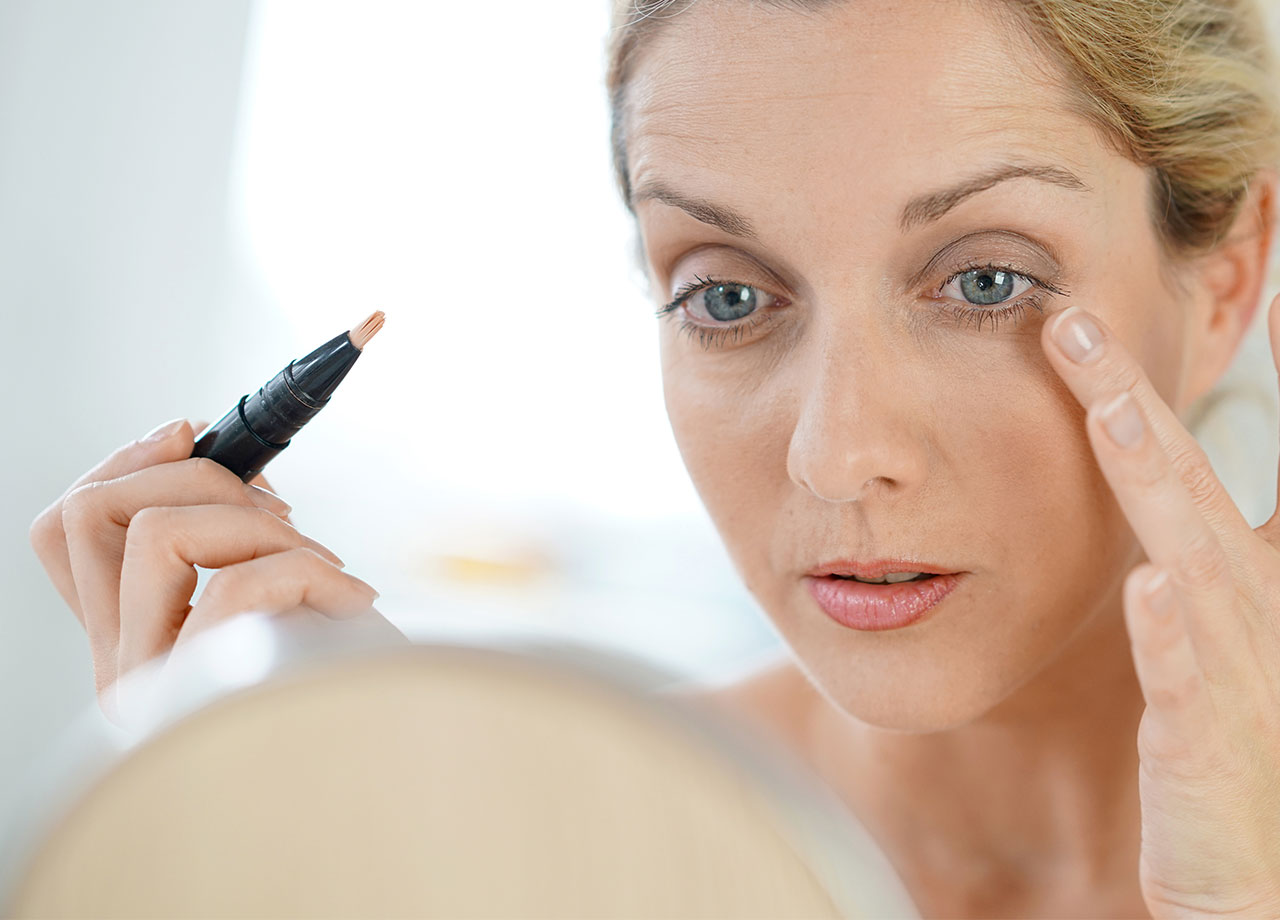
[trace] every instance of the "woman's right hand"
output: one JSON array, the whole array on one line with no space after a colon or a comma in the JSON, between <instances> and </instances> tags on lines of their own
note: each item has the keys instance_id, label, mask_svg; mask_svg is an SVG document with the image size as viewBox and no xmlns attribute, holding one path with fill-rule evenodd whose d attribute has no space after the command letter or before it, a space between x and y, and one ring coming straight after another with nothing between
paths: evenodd
<instances>
[{"instance_id":1,"label":"woman's right hand","mask_svg":"<svg viewBox=\"0 0 1280 920\"><path fill-rule=\"evenodd\" d=\"M178 419L116 450L78 479L33 521L28 537L50 578L88 633L99 704L112 716L115 702L104 698L104 692L118 677L223 619L250 610L280 614L303 606L335 619L367 613L378 594L369 584L340 570L344 563L323 545L299 532L288 519L289 506L268 489L261 474L248 485L228 469L207 458L191 458L196 432L208 424ZM196 566L215 569L194 608L189 602L199 581Z\"/></svg>"}]
</instances>

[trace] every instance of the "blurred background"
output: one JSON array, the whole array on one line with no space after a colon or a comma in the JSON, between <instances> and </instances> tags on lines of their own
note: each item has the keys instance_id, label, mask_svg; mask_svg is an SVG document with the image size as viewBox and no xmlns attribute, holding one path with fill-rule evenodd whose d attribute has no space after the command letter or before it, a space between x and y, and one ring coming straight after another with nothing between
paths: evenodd
<instances>
[{"instance_id":1,"label":"blurred background","mask_svg":"<svg viewBox=\"0 0 1280 920\"><path fill-rule=\"evenodd\" d=\"M0 454L0 816L34 755L94 700L91 661L83 630L48 581L26 538L29 522L76 478L115 448L178 416L214 421L291 361L381 308L387 323L326 409L266 471L301 530L330 547L382 594L376 606L411 637L535 632L610 646L702 683L730 681L784 652L774 631L739 581L685 474L663 410L655 319L634 254L633 228L612 184L604 77L607 1L455 3L292 0L0 0L0 308L11 345L0 369L6 416ZM1244 395L1204 424L1214 466L1256 526L1274 506L1277 443L1275 383L1263 311L1227 382Z\"/></svg>"},{"instance_id":2,"label":"blurred background","mask_svg":"<svg viewBox=\"0 0 1280 920\"><path fill-rule=\"evenodd\" d=\"M330 547L383 595L375 606L409 635L529 631L606 644L700 681L728 680L776 653L777 637L737 578L682 468L663 409L653 308L634 260L631 222L612 185L603 73L609 4L600 0L556 4L206 0L0 0L0 306L11 345L0 375L8 405L0 450L0 815L30 759L94 699L91 660L83 630L47 579L26 538L31 519L106 453L176 416L215 420L288 363L381 308L387 322L326 409L266 471L299 529Z\"/></svg>"}]
</instances>

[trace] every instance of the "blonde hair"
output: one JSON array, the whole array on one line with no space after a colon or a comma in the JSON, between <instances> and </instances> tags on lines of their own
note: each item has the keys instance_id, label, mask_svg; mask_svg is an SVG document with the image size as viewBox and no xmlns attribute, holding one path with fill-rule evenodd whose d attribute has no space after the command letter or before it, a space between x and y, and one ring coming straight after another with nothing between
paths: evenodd
<instances>
[{"instance_id":1,"label":"blonde hair","mask_svg":"<svg viewBox=\"0 0 1280 920\"><path fill-rule=\"evenodd\" d=\"M1267 24L1257 0L1005 0L1003 7L1014 14L1012 18L1064 72L1070 109L1090 124L1120 154L1151 170L1150 214L1167 266L1208 251L1224 239L1239 213L1258 170L1280 170L1280 101L1275 53L1268 36ZM615 0L607 53L606 86L610 102L613 164L616 184L628 209L633 211L626 155L626 90L636 56L645 41L697 0ZM850 0L736 0L814 13Z\"/></svg>"}]
</instances>

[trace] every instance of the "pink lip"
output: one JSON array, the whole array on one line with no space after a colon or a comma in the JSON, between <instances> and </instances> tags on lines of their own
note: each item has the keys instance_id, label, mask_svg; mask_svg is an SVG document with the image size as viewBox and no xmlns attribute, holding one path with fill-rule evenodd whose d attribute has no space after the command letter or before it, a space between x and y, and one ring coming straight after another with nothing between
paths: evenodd
<instances>
[{"instance_id":1,"label":"pink lip","mask_svg":"<svg viewBox=\"0 0 1280 920\"><path fill-rule=\"evenodd\" d=\"M865 561L851 560L834 560L809 570L806 574L815 577L820 577L830 575L855 576L866 579L877 579L894 572L920 572L930 574L950 574L954 571L919 559L881 559Z\"/></svg>"},{"instance_id":2,"label":"pink lip","mask_svg":"<svg viewBox=\"0 0 1280 920\"><path fill-rule=\"evenodd\" d=\"M841 625L858 630L879 630L900 628L916 622L958 586L963 573L952 573L917 582L880 585L872 585L831 577L804 576L808 590L825 613Z\"/></svg>"}]
</instances>

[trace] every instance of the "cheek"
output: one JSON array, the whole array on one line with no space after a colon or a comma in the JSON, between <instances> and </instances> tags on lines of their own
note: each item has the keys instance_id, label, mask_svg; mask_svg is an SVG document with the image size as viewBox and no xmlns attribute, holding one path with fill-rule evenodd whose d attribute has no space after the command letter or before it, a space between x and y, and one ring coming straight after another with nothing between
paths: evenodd
<instances>
[{"instance_id":1,"label":"cheek","mask_svg":"<svg viewBox=\"0 0 1280 920\"><path fill-rule=\"evenodd\" d=\"M714 356L683 353L679 347L663 351L663 390L666 409L674 437L688 475L724 545L749 590L756 590L755 579L764 568L761 555L767 552L767 541L761 537L773 531L790 485L785 468L787 438L790 433L784 413L761 392L745 385L740 370L716 374Z\"/></svg>"},{"instance_id":2,"label":"cheek","mask_svg":"<svg viewBox=\"0 0 1280 920\"><path fill-rule=\"evenodd\" d=\"M949 622L941 623L939 643L971 648L986 664L968 669L962 664L950 673L952 685L971 688L968 710L977 711L1006 695L1101 618L1109 616L1123 577L1132 563L1134 536L1098 464L1084 426L1085 409L1051 368L1043 381L1030 386L1011 412L992 412L983 442L966 445L966 455L986 464L993 478L983 504L980 492L970 492L969 506L991 529L974 535L974 544L992 548L992 557L978 561L986 568L981 587L970 598L972 605Z\"/></svg>"},{"instance_id":3,"label":"cheek","mask_svg":"<svg viewBox=\"0 0 1280 920\"><path fill-rule=\"evenodd\" d=\"M1135 537L1098 464L1085 428L1085 409L1052 369L1017 413L989 428L990 442L969 447L971 457L991 457L997 474L1004 479L990 491L996 512L985 517L997 530L981 539L1001 554L989 571L985 607L996 612L993 629L980 640L993 662L993 672L1013 681L1042 663L1099 617L1111 615L1121 582L1134 561ZM997 680L986 688L998 697L1006 688Z\"/></svg>"},{"instance_id":4,"label":"cheek","mask_svg":"<svg viewBox=\"0 0 1280 920\"><path fill-rule=\"evenodd\" d=\"M1131 309L1123 315L1104 315L1104 319L1110 324L1142 367L1154 388L1164 401L1185 415L1184 394L1184 365L1186 343L1183 332L1187 308L1183 305L1153 297L1150 292L1143 292L1129 298L1129 303L1157 303L1156 307L1139 312Z\"/></svg>"},{"instance_id":5,"label":"cheek","mask_svg":"<svg viewBox=\"0 0 1280 920\"><path fill-rule=\"evenodd\" d=\"M1095 567L1100 573L1123 544L1124 518L1098 465L1085 429L1085 409L1045 360L1014 373L991 377L992 386L968 393L952 410L969 412L970 424L950 426L947 435L950 476L965 484L962 488L968 510L993 530L979 536L980 544L994 547L1002 558L985 560L996 577L1012 576L1032 593L1072 591L1060 578L1079 586L1082 571Z\"/></svg>"},{"instance_id":6,"label":"cheek","mask_svg":"<svg viewBox=\"0 0 1280 920\"><path fill-rule=\"evenodd\" d=\"M725 505L740 505L751 496L760 494L757 481L775 473L785 476L783 468L775 469L770 457L779 435L785 438L785 426L759 402L757 396L743 387L740 374L723 380L703 367L693 368L703 356L677 356L663 361L663 382L665 406L677 445L693 483L714 518Z\"/></svg>"}]
</instances>

